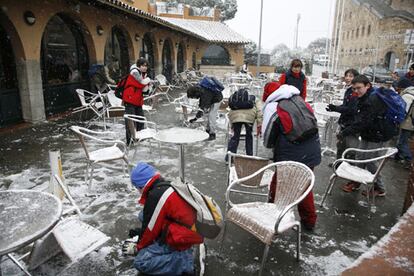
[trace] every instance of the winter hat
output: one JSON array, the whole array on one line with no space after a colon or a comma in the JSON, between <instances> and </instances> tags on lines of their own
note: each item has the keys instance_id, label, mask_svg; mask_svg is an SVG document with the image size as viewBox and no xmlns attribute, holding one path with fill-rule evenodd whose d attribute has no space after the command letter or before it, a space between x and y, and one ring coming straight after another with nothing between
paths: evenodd
<instances>
[{"instance_id":1,"label":"winter hat","mask_svg":"<svg viewBox=\"0 0 414 276\"><path fill-rule=\"evenodd\" d=\"M402 89L404 89L408 87L413 86L413 85L409 79L405 78L401 78L398 82L397 84L397 88Z\"/></svg>"},{"instance_id":2,"label":"winter hat","mask_svg":"<svg viewBox=\"0 0 414 276\"><path fill-rule=\"evenodd\" d=\"M155 168L148 164L140 161L132 171L130 176L132 184L137 188L142 189L146 184L156 173L156 172Z\"/></svg>"}]
</instances>

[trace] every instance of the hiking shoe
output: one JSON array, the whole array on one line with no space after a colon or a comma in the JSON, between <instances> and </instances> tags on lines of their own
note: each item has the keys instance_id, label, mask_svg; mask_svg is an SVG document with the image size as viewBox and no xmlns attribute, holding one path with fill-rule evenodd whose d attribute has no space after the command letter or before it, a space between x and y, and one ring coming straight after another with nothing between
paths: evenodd
<instances>
[{"instance_id":1,"label":"hiking shoe","mask_svg":"<svg viewBox=\"0 0 414 276\"><path fill-rule=\"evenodd\" d=\"M342 186L341 188L343 191L348 193L359 190L360 188L360 183L352 182L353 181L349 182Z\"/></svg>"},{"instance_id":2,"label":"hiking shoe","mask_svg":"<svg viewBox=\"0 0 414 276\"><path fill-rule=\"evenodd\" d=\"M387 193L383 190L379 190L381 189L374 188L369 191L369 196L371 197L375 196L373 197L384 197L386 194ZM365 189L361 194L364 196L367 196L367 193Z\"/></svg>"}]
</instances>

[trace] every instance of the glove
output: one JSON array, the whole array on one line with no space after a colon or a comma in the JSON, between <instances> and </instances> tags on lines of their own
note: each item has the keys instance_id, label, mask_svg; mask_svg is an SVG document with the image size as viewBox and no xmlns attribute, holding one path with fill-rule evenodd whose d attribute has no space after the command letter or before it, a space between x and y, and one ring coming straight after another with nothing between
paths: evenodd
<instances>
[{"instance_id":1,"label":"glove","mask_svg":"<svg viewBox=\"0 0 414 276\"><path fill-rule=\"evenodd\" d=\"M189 123L194 123L197 119L198 118L194 118L190 120L189 119Z\"/></svg>"},{"instance_id":2,"label":"glove","mask_svg":"<svg viewBox=\"0 0 414 276\"><path fill-rule=\"evenodd\" d=\"M333 112L337 111L337 106L333 105L334 104L330 104L326 107L326 111Z\"/></svg>"},{"instance_id":3,"label":"glove","mask_svg":"<svg viewBox=\"0 0 414 276\"><path fill-rule=\"evenodd\" d=\"M127 255L134 256L137 254L137 247L136 249L137 244L135 240L134 242L134 239L129 239L125 240L122 246L122 254L125 256L129 256Z\"/></svg>"},{"instance_id":4,"label":"glove","mask_svg":"<svg viewBox=\"0 0 414 276\"><path fill-rule=\"evenodd\" d=\"M262 126L261 125L257 125L257 136L260 137L262 136L261 131L262 130Z\"/></svg>"}]
</instances>

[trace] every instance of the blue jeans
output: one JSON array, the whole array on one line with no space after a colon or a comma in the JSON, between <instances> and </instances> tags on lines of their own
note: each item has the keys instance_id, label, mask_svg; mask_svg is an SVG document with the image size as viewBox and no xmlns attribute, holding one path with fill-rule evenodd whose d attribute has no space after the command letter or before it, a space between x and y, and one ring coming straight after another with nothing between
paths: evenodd
<instances>
[{"instance_id":1,"label":"blue jeans","mask_svg":"<svg viewBox=\"0 0 414 276\"><path fill-rule=\"evenodd\" d=\"M411 137L412 131L401 129L401 130L398 143L397 146L398 150L397 157L400 157L398 158L406 160L410 161L412 160L412 156L408 143L409 138Z\"/></svg>"},{"instance_id":2,"label":"blue jeans","mask_svg":"<svg viewBox=\"0 0 414 276\"><path fill-rule=\"evenodd\" d=\"M230 139L228 145L228 151L232 152L233 153L237 153L237 149L239 144L240 139L240 135L242 127L244 124L246 131L246 146L245 144L246 150L246 154L251 156L252 154L253 156L253 136L252 134L253 124L246 123L242 122L237 122L239 123L234 123L232 124L232 128L234 133L232 137Z\"/></svg>"},{"instance_id":3,"label":"blue jeans","mask_svg":"<svg viewBox=\"0 0 414 276\"><path fill-rule=\"evenodd\" d=\"M194 267L193 252L192 248L183 251L179 251L172 249L167 245L154 242L154 243L140 250L134 260L134 267L139 271L146 274L153 275L167 275L172 276L177 275L181 275L184 273L189 273L189 274L194 272Z\"/></svg>"}]
</instances>

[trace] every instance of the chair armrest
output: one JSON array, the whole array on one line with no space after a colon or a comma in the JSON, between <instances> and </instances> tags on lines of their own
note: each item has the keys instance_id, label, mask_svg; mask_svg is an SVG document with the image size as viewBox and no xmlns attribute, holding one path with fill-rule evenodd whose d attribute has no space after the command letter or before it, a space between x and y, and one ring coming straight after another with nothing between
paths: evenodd
<instances>
[{"instance_id":1,"label":"chair armrest","mask_svg":"<svg viewBox=\"0 0 414 276\"><path fill-rule=\"evenodd\" d=\"M387 153L382 156L387 157L391 156L397 152L399 151L395 148L389 147L382 147L384 148L370 149L363 149L353 148L349 148L344 151L342 155L342 158L345 158L346 154L350 152L358 152L369 153L383 151L387 150Z\"/></svg>"},{"instance_id":2,"label":"chair armrest","mask_svg":"<svg viewBox=\"0 0 414 276\"><path fill-rule=\"evenodd\" d=\"M342 158L335 161L334 162L332 166L334 173L336 173L336 168L339 163L344 162L352 163L357 164L364 164L380 160L387 158L386 156L381 156L379 157L373 158L361 160L349 159Z\"/></svg>"}]
</instances>

